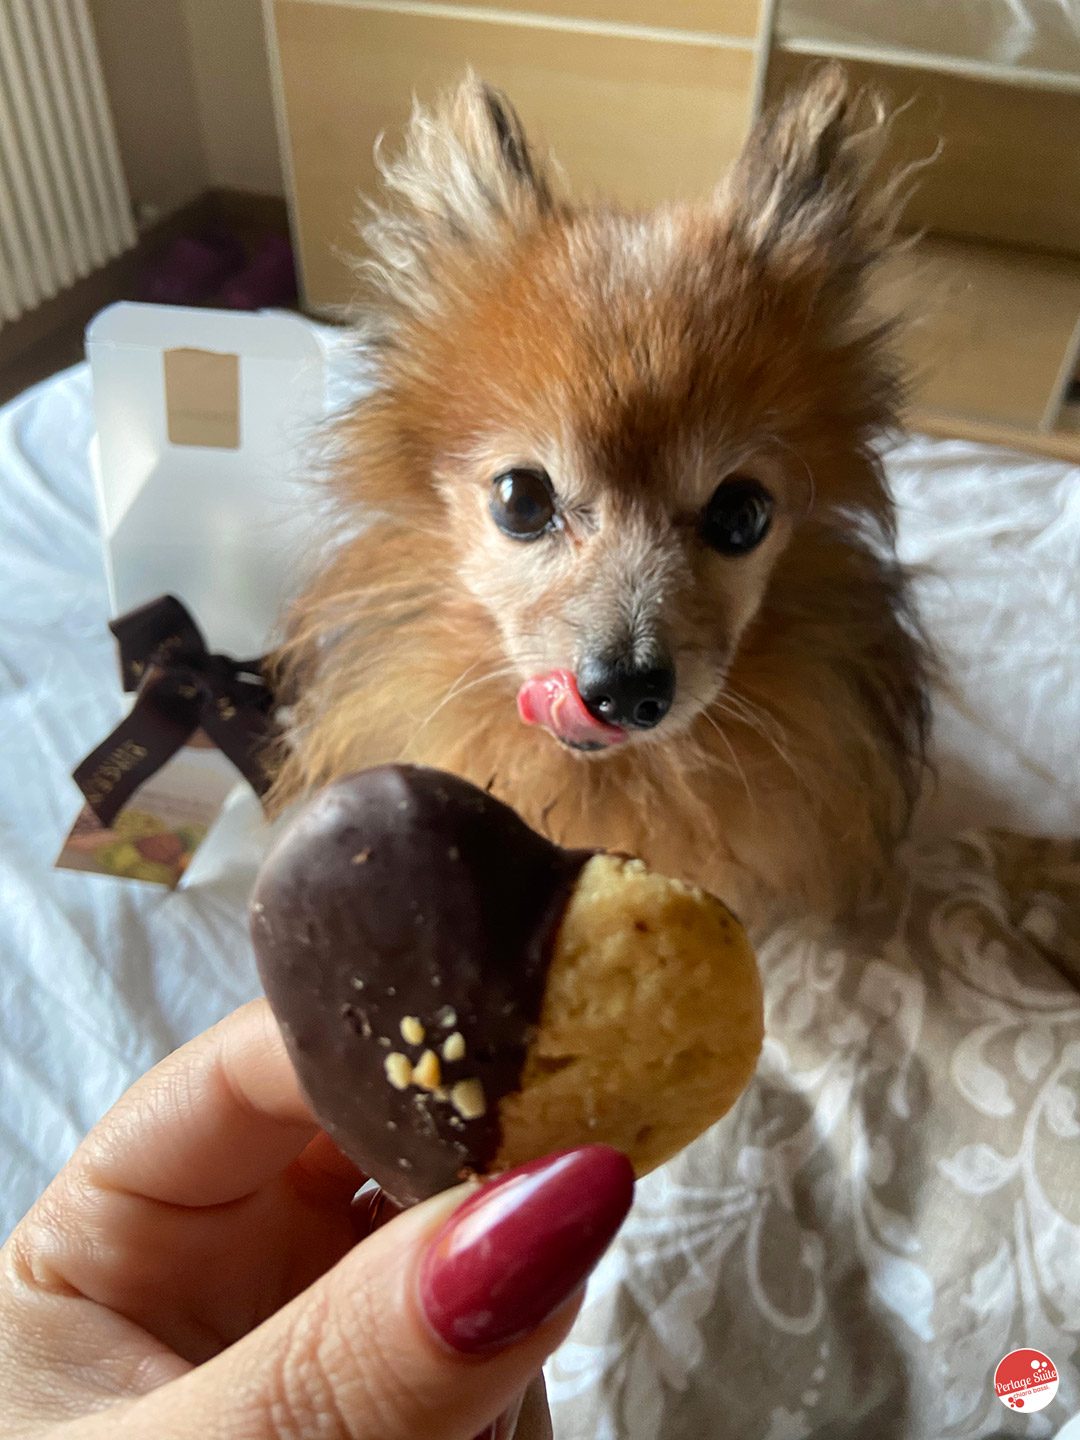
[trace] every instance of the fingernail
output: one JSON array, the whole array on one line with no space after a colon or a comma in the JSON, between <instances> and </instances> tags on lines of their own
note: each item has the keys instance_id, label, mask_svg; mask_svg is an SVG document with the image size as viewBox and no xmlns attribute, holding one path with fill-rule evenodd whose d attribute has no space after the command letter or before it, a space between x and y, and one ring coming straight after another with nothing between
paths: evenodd
<instances>
[{"instance_id":1,"label":"fingernail","mask_svg":"<svg viewBox=\"0 0 1080 1440\"><path fill-rule=\"evenodd\" d=\"M448 1219L432 1240L419 1269L419 1292L422 1309L435 1333L456 1351L473 1354L499 1349L527 1335L552 1314L586 1280L618 1229L633 1199L633 1172L629 1161L617 1150L597 1145L566 1151L523 1165L481 1188Z\"/></svg>"}]
</instances>

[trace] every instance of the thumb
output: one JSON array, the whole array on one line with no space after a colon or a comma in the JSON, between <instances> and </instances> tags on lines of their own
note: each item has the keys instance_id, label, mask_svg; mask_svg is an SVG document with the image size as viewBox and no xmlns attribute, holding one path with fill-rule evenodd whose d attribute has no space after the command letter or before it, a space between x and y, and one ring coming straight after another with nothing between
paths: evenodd
<instances>
[{"instance_id":1,"label":"thumb","mask_svg":"<svg viewBox=\"0 0 1080 1440\"><path fill-rule=\"evenodd\" d=\"M309 1289L243 1340L195 1371L137 1402L125 1417L137 1436L137 1413L145 1407L146 1432L166 1440L207 1440L244 1435L245 1440L297 1440L317 1434L323 1440L470 1440L513 1402L572 1325L584 1281L614 1236L633 1198L633 1172L625 1156L604 1146L588 1146L531 1162L472 1192L453 1191L403 1213L359 1245Z\"/></svg>"}]
</instances>

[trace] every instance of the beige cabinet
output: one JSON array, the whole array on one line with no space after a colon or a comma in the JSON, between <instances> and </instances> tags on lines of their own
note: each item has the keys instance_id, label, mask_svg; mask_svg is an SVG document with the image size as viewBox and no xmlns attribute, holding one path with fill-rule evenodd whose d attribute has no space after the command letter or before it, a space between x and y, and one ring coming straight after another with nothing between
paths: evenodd
<instances>
[{"instance_id":1,"label":"beige cabinet","mask_svg":"<svg viewBox=\"0 0 1080 1440\"><path fill-rule=\"evenodd\" d=\"M830 53L830 44L802 43L784 31L784 0L524 0L365 0L264 0L277 78L279 121L305 302L316 313L339 314L354 296L350 259L361 247L354 227L363 196L378 188L372 150L380 133L392 150L416 94L427 99L471 67L510 94L534 139L555 151L576 195L605 194L634 205L706 193L735 156L763 96L776 97ZM909 422L938 433L974 435L1080 457L1080 432L1070 424L1063 402L1080 348L1080 83L1045 89L940 65L846 55L853 77L881 89L898 111L889 134L896 164L942 152L921 178L906 219L925 239L884 281L898 289L911 322L905 341L915 379Z\"/></svg>"},{"instance_id":2,"label":"beige cabinet","mask_svg":"<svg viewBox=\"0 0 1080 1440\"><path fill-rule=\"evenodd\" d=\"M349 301L352 281L347 258L358 246L354 225L361 197L377 187L372 150L381 131L391 147L408 114L413 93L428 97L472 67L511 96L532 136L555 151L576 194L603 193L637 204L707 192L736 154L750 120L755 72L756 0L681 0L667 4L613 0L541 0L519 16L495 5L376 5L337 0L273 0L271 11L280 73L285 145L292 177L294 221L305 300L320 312ZM636 23L660 15L664 25Z\"/></svg>"},{"instance_id":3,"label":"beige cabinet","mask_svg":"<svg viewBox=\"0 0 1080 1440\"><path fill-rule=\"evenodd\" d=\"M1080 75L1029 73L1018 67L967 64L945 55L886 53L867 44L859 55L849 45L844 64L854 80L884 94L892 112L887 163L895 167L931 160L919 173L905 215L906 226L924 237L888 278L899 286L906 323L904 343L914 379L909 424L933 433L989 440L1080 460L1080 411L1068 402L1070 382L1080 366ZM768 69L767 95L774 97L801 81L832 49L830 41L792 35L786 18L789 0L781 0ZM813 8L842 9L842 0L813 0Z\"/></svg>"}]
</instances>

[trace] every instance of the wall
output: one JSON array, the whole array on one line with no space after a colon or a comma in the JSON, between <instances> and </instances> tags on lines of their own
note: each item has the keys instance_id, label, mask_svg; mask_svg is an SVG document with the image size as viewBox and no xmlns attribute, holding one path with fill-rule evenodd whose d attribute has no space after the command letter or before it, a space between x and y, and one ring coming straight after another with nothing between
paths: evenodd
<instances>
[{"instance_id":1,"label":"wall","mask_svg":"<svg viewBox=\"0 0 1080 1440\"><path fill-rule=\"evenodd\" d=\"M211 186L279 195L284 193L260 0L182 0L192 49L202 142Z\"/></svg>"},{"instance_id":2,"label":"wall","mask_svg":"<svg viewBox=\"0 0 1080 1440\"><path fill-rule=\"evenodd\" d=\"M179 207L206 188L208 172L196 103L195 74L187 23L178 0L91 0L90 6L124 166L137 215L147 206L163 213Z\"/></svg>"},{"instance_id":3,"label":"wall","mask_svg":"<svg viewBox=\"0 0 1080 1440\"><path fill-rule=\"evenodd\" d=\"M122 156L136 210L141 215L168 213L211 187L281 195L283 190L260 0L89 0Z\"/></svg>"}]
</instances>

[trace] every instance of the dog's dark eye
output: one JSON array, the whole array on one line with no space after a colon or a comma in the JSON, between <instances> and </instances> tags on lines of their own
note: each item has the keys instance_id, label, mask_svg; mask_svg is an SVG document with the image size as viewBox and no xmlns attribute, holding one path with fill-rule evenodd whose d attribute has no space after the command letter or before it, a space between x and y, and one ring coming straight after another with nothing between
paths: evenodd
<instances>
[{"instance_id":1,"label":"dog's dark eye","mask_svg":"<svg viewBox=\"0 0 1080 1440\"><path fill-rule=\"evenodd\" d=\"M535 540L551 528L555 519L555 501L550 481L545 472L521 468L508 471L494 479L490 504L491 515L499 529L512 538L525 541Z\"/></svg>"},{"instance_id":2,"label":"dog's dark eye","mask_svg":"<svg viewBox=\"0 0 1080 1440\"><path fill-rule=\"evenodd\" d=\"M738 475L729 477L717 487L706 508L702 519L701 534L707 544L723 556L740 556L749 553L765 538L770 526L774 502L768 491L756 480Z\"/></svg>"}]
</instances>

